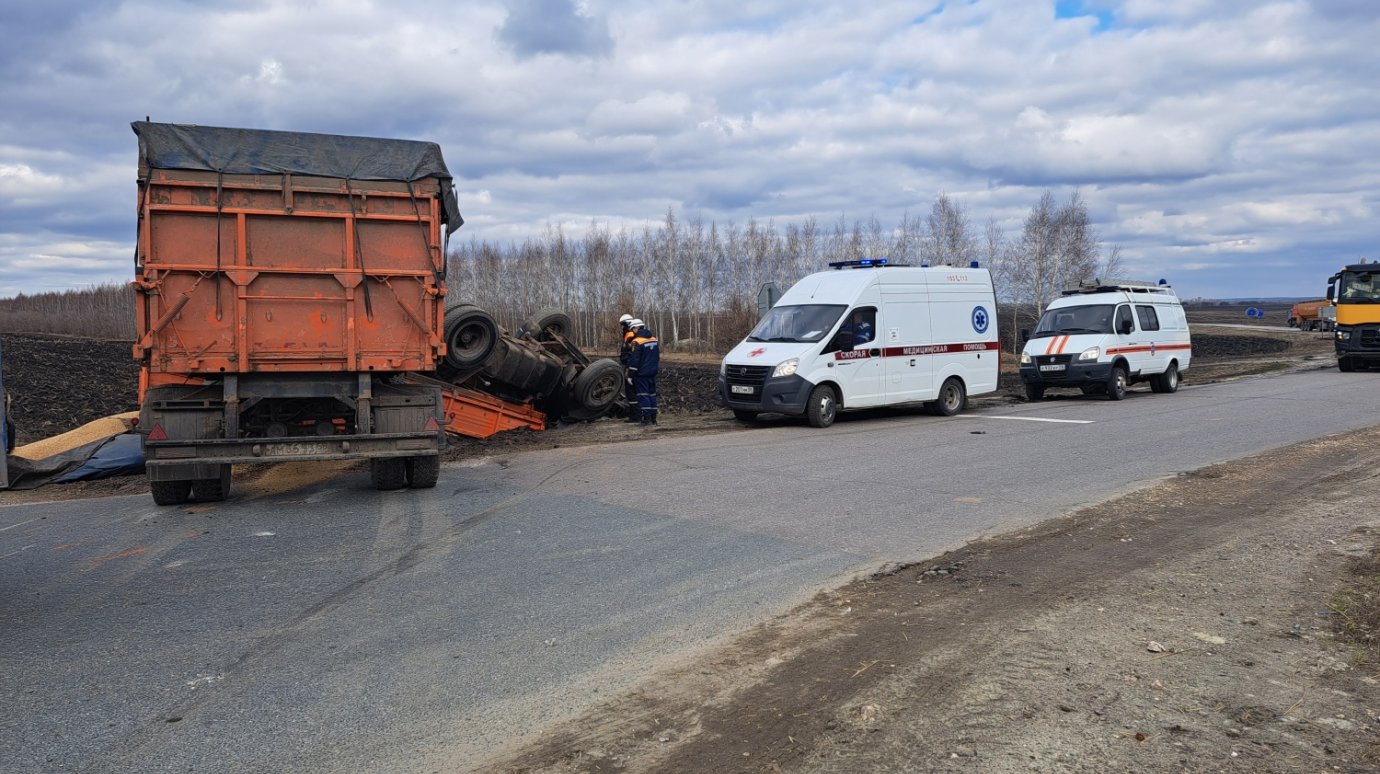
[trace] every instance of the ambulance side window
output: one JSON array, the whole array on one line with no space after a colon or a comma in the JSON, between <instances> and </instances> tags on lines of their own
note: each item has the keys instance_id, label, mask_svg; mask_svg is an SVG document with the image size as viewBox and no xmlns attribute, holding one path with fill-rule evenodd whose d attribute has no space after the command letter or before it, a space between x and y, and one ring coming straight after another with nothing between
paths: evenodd
<instances>
[{"instance_id":1,"label":"ambulance side window","mask_svg":"<svg viewBox=\"0 0 1380 774\"><path fill-rule=\"evenodd\" d=\"M1149 305L1137 305L1136 310L1140 325L1141 331L1158 331L1160 327L1157 313L1154 307Z\"/></svg>"},{"instance_id":2,"label":"ambulance side window","mask_svg":"<svg viewBox=\"0 0 1380 774\"><path fill-rule=\"evenodd\" d=\"M1134 330L1132 319L1132 313L1129 305L1122 305L1118 306L1116 313L1114 332L1121 334L1125 331L1129 332Z\"/></svg>"}]
</instances>

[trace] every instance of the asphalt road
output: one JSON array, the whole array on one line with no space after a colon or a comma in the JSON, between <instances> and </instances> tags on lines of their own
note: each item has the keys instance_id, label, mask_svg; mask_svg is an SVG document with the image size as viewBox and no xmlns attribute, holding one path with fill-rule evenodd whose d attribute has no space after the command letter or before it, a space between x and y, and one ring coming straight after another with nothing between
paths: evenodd
<instances>
[{"instance_id":1,"label":"asphalt road","mask_svg":"<svg viewBox=\"0 0 1380 774\"><path fill-rule=\"evenodd\" d=\"M0 507L0 771L266 771L461 770L633 683L651 668L777 614L820 589L888 562L922 560L975 537L1029 525L1181 471L1375 423L1373 397L1380 375L1328 370L1181 389L1175 396L1136 390L1122 403L1081 397L999 407L946 419L910 412L844 417L827 431L781 421L747 432L685 437L668 433L647 441L523 454L446 467L437 490L375 493L364 475L283 495L161 510L144 496Z\"/></svg>"}]
</instances>

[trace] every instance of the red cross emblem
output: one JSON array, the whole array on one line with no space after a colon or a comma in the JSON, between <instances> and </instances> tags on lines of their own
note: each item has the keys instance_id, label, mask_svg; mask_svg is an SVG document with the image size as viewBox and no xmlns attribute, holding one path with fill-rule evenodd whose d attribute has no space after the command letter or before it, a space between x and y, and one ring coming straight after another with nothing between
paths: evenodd
<instances>
[{"instance_id":1,"label":"red cross emblem","mask_svg":"<svg viewBox=\"0 0 1380 774\"><path fill-rule=\"evenodd\" d=\"M748 353L750 357L756 357L760 355L765 353L765 348L760 348L760 347L753 350Z\"/></svg>"}]
</instances>

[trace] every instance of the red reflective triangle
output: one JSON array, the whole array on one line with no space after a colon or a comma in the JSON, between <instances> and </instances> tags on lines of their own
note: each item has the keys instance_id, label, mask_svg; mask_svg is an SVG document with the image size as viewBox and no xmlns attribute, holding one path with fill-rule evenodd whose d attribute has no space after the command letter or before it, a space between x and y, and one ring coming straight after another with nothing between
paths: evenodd
<instances>
[{"instance_id":1,"label":"red reflective triangle","mask_svg":"<svg viewBox=\"0 0 1380 774\"><path fill-rule=\"evenodd\" d=\"M152 441L158 441L167 440L168 437L165 431L160 424L155 424L147 437L147 440Z\"/></svg>"}]
</instances>

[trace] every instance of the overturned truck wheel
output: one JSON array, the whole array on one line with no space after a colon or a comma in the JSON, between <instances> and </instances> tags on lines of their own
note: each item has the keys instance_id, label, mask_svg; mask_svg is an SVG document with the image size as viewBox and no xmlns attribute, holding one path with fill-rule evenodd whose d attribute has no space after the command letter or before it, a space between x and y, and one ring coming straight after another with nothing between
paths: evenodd
<instances>
[{"instance_id":1,"label":"overturned truck wheel","mask_svg":"<svg viewBox=\"0 0 1380 774\"><path fill-rule=\"evenodd\" d=\"M578 409L577 418L592 418L601 416L609 410L617 400L622 392L624 378L621 365L607 358L595 361L581 371L574 381L571 390L574 408Z\"/></svg>"},{"instance_id":2,"label":"overturned truck wheel","mask_svg":"<svg viewBox=\"0 0 1380 774\"><path fill-rule=\"evenodd\" d=\"M550 334L554 333L562 337L568 337L572 328L571 318L564 312L556 308L541 309L531 320L523 324L523 332L539 341L551 340Z\"/></svg>"},{"instance_id":3,"label":"overturned truck wheel","mask_svg":"<svg viewBox=\"0 0 1380 774\"><path fill-rule=\"evenodd\" d=\"M445 315L444 334L447 351L445 358L446 364L457 369L475 368L489 358L495 348L499 335L497 323L488 313L472 305L458 305L447 310Z\"/></svg>"}]
</instances>

